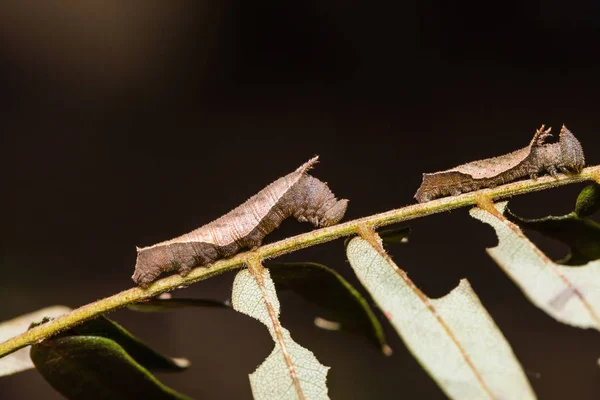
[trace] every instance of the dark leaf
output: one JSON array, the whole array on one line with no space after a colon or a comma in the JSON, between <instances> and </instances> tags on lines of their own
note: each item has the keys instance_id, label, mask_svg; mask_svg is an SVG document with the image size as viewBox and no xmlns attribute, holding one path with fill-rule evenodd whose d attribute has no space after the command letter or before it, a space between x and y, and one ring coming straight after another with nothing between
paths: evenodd
<instances>
[{"instance_id":1,"label":"dark leaf","mask_svg":"<svg viewBox=\"0 0 600 400\"><path fill-rule=\"evenodd\" d=\"M405 243L408 241L408 237L410 233L410 228L406 226L402 227L394 228L378 231L378 234L385 243Z\"/></svg>"},{"instance_id":2,"label":"dark leaf","mask_svg":"<svg viewBox=\"0 0 600 400\"><path fill-rule=\"evenodd\" d=\"M571 253L564 259L558 262L568 265L581 265L600 258L600 224L583 216L590 215L599 208L600 200L600 185L594 184L583 189L578 197L575 212L562 216L551 216L538 219L525 219L516 215L506 208L505 214L508 219L523 228L531 229L568 245Z\"/></svg>"},{"instance_id":3,"label":"dark leaf","mask_svg":"<svg viewBox=\"0 0 600 400\"><path fill-rule=\"evenodd\" d=\"M600 184L596 183L592 183L592 184L584 188L579 195L576 202L575 213L580 217L586 217L591 215L598 211L600 207Z\"/></svg>"},{"instance_id":4,"label":"dark leaf","mask_svg":"<svg viewBox=\"0 0 600 400\"><path fill-rule=\"evenodd\" d=\"M85 336L62 336L45 340L31 347L31 358L36 368L42 375L56 390L69 399L84 399L88 400L105 399L189 399L162 384L146 369L138 363L118 343L105 337Z\"/></svg>"},{"instance_id":5,"label":"dark leaf","mask_svg":"<svg viewBox=\"0 0 600 400\"><path fill-rule=\"evenodd\" d=\"M269 266L270 273L278 290L290 289L307 300L319 306L333 315L335 322L339 323L341 329L367 338L387 355L391 354L391 350L387 344L381 325L365 298L337 272L321 264L307 262L305 263L276 263ZM333 326L329 320L327 326Z\"/></svg>"},{"instance_id":6,"label":"dark leaf","mask_svg":"<svg viewBox=\"0 0 600 400\"><path fill-rule=\"evenodd\" d=\"M135 311L144 312L159 312L168 311L181 308L190 307L226 308L230 309L231 307L225 303L220 301L209 299L179 298L160 297L148 301L129 305L128 308Z\"/></svg>"},{"instance_id":7,"label":"dark leaf","mask_svg":"<svg viewBox=\"0 0 600 400\"><path fill-rule=\"evenodd\" d=\"M110 339L114 341L138 363L151 370L168 372L179 371L185 369L189 366L189 362L185 359L170 358L162 355L154 350L146 344L139 340L122 327L113 321L101 315L100 317L86 322L67 331L59 335L60 337L75 336L95 336Z\"/></svg>"}]
</instances>

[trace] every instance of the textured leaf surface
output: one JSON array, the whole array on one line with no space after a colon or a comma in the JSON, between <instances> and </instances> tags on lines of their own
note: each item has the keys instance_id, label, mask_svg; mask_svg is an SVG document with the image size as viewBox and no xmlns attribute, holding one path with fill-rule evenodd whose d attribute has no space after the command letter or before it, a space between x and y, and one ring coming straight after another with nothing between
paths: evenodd
<instances>
[{"instance_id":1,"label":"textured leaf surface","mask_svg":"<svg viewBox=\"0 0 600 400\"><path fill-rule=\"evenodd\" d=\"M45 317L54 318L69 312L71 309L64 306L52 306L0 323L0 343L26 331L31 323L40 321ZM25 347L0 359L0 376L8 375L29 369L35 368L29 356L29 347Z\"/></svg>"},{"instance_id":2,"label":"textured leaf surface","mask_svg":"<svg viewBox=\"0 0 600 400\"><path fill-rule=\"evenodd\" d=\"M367 301L354 287L335 271L321 264L305 262L307 263L280 263L272 264L269 270L272 278L278 290L291 290L327 311L338 325L338 329L344 330L367 338L385 354L390 354L391 350L387 344L381 325Z\"/></svg>"},{"instance_id":3,"label":"textured leaf surface","mask_svg":"<svg viewBox=\"0 0 600 400\"><path fill-rule=\"evenodd\" d=\"M39 372L56 390L69 399L132 399L136 398L165 400L176 399L189 399L162 384L143 367L138 363L119 345L113 340L104 337L94 336L66 336L46 340L31 347L31 358Z\"/></svg>"},{"instance_id":4,"label":"textured leaf surface","mask_svg":"<svg viewBox=\"0 0 600 400\"><path fill-rule=\"evenodd\" d=\"M538 249L523 233L518 226L512 223L502 216L507 203L503 202L494 205L500 214L494 215L479 208L474 208L470 212L473 217L492 226L495 230L499 240L498 246L486 250L490 255L504 270L523 291L530 301L560 322L583 328L595 328L600 330L600 260L593 261L581 267L569 267L556 264Z\"/></svg>"},{"instance_id":5,"label":"textured leaf surface","mask_svg":"<svg viewBox=\"0 0 600 400\"><path fill-rule=\"evenodd\" d=\"M347 246L347 255L351 265L358 277L384 312L409 349L448 396L455 399L531 399L535 396L510 346L483 306L467 281L462 279L459 286L441 299L429 299L408 278L405 272L399 269L383 249L374 233L369 242L361 237L353 238Z\"/></svg>"},{"instance_id":6,"label":"textured leaf surface","mask_svg":"<svg viewBox=\"0 0 600 400\"><path fill-rule=\"evenodd\" d=\"M313 353L294 342L288 331L280 326L279 319L280 306L275 290L274 284L267 269L262 269L261 274L260 285L249 270L243 270L237 274L234 282L232 294L232 304L235 309L256 319L266 325L275 343L275 348L267 358L250 377L250 381L254 398L258 400L313 399L327 399L326 375L329 368L320 364Z\"/></svg>"}]
</instances>

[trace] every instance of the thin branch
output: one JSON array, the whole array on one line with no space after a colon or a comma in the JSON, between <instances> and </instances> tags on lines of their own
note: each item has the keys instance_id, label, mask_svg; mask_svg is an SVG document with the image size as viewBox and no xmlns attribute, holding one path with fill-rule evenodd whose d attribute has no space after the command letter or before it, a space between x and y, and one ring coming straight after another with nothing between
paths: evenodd
<instances>
[{"instance_id":1,"label":"thin branch","mask_svg":"<svg viewBox=\"0 0 600 400\"><path fill-rule=\"evenodd\" d=\"M350 221L330 227L319 229L263 246L252 252L241 253L231 258L220 260L206 268L199 267L194 269L185 277L174 275L158 280L146 289L136 287L86 305L10 339L0 344L0 358L25 346L39 342L44 339L104 313L116 310L127 305L150 299L162 293L180 288L228 271L240 268L247 263L249 257L265 259L274 257L357 233L359 227L368 227L375 228L476 204L482 195L495 200L505 199L514 196L585 181L594 180L600 183L600 165L586 168L579 175L561 175L557 178L547 176L532 180L519 181L491 189L483 189L478 191L417 204Z\"/></svg>"}]
</instances>

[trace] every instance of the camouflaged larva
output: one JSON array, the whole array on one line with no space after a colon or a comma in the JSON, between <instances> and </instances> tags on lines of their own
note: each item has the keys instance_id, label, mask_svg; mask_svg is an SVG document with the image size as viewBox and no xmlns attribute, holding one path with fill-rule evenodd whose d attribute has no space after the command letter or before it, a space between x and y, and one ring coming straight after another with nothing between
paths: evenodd
<instances>
[{"instance_id":1,"label":"camouflaged larva","mask_svg":"<svg viewBox=\"0 0 600 400\"><path fill-rule=\"evenodd\" d=\"M182 236L147 247L137 249L137 261L132 279L141 286L147 286L162 274L171 271L176 271L185 276L193 267L206 265L219 259L232 256L241 250L255 248L259 246L266 235L278 227L284 219L293 216L300 222L308 221L317 227L333 225L340 221L346 211L348 199L338 200L325 183L307 174L319 158L314 157L293 172L273 182L244 203L218 219Z\"/></svg>"},{"instance_id":2,"label":"camouflaged larva","mask_svg":"<svg viewBox=\"0 0 600 400\"><path fill-rule=\"evenodd\" d=\"M506 183L525 177L536 178L539 174L548 173L553 176L557 175L559 171L567 173L573 172L578 173L585 165L584 155L581 144L569 130L563 125L559 135L559 140L554 143L548 143L547 139L553 136L550 133L551 128L545 130L543 125L536 132L528 147L500 156L467 163L451 169L439 172L423 174L423 180L414 197L420 202L425 202L440 197L459 194Z\"/></svg>"}]
</instances>

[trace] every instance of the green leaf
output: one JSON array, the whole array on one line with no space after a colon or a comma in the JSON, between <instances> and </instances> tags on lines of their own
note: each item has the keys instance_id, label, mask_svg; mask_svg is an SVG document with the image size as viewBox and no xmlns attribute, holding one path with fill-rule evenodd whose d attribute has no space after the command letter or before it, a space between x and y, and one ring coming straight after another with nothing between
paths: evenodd
<instances>
[{"instance_id":1,"label":"green leaf","mask_svg":"<svg viewBox=\"0 0 600 400\"><path fill-rule=\"evenodd\" d=\"M335 271L321 264L306 262L302 263L275 263L270 265L269 270L278 290L291 290L307 300L319 306L330 313L339 326L333 325L334 329L338 328L365 337L387 355L391 355L391 349L387 344L381 325L367 301L354 287ZM332 326L331 323L324 324L322 319L317 321L326 328Z\"/></svg>"},{"instance_id":2,"label":"green leaf","mask_svg":"<svg viewBox=\"0 0 600 400\"><path fill-rule=\"evenodd\" d=\"M593 214L600 209L600 184L596 183L592 183L592 184L584 188L580 193L578 197L576 202L575 213L580 217L584 217L589 216Z\"/></svg>"},{"instance_id":3,"label":"green leaf","mask_svg":"<svg viewBox=\"0 0 600 400\"><path fill-rule=\"evenodd\" d=\"M30 324L48 317L53 318L68 313L71 309L65 306L52 306L27 314L23 315L7 321L0 323L0 343L24 332L29 328ZM25 347L0 359L0 376L10 375L19 372L34 368L34 366L29 356L29 347Z\"/></svg>"},{"instance_id":4,"label":"green leaf","mask_svg":"<svg viewBox=\"0 0 600 400\"><path fill-rule=\"evenodd\" d=\"M84 399L88 400L107 399L184 399L188 398L167 387L160 382L113 340L104 337L84 336L65 336L48 339L31 347L31 358L37 369L42 375L56 390L69 399Z\"/></svg>"},{"instance_id":5,"label":"green leaf","mask_svg":"<svg viewBox=\"0 0 600 400\"><path fill-rule=\"evenodd\" d=\"M363 233L369 240L358 237L353 238L347 246L347 255L351 265L358 277L388 318L409 349L445 393L452 399L535 399L534 394L509 344L483 306L467 280L463 279L457 287L444 297L437 299L429 299L391 259L382 247L380 238L373 232Z\"/></svg>"},{"instance_id":6,"label":"green leaf","mask_svg":"<svg viewBox=\"0 0 600 400\"><path fill-rule=\"evenodd\" d=\"M562 216L551 216L538 219L527 219L517 216L506 207L505 216L512 222L516 223L522 228L531 229L553 239L561 241L569 246L570 254L564 259L557 262L568 265L581 265L594 260L600 259L600 224L590 219L585 217L594 213L600 206L600 185L595 183L583 189L577 199L575 212Z\"/></svg>"},{"instance_id":7,"label":"green leaf","mask_svg":"<svg viewBox=\"0 0 600 400\"><path fill-rule=\"evenodd\" d=\"M322 365L312 353L298 344L292 339L288 330L282 327L279 321L280 304L276 294L275 287L268 270L261 267L255 269L254 275L247 269L238 273L234 281L232 296L232 304L235 310L255 318L266 325L275 343L274 349L264 362L250 376L250 382L254 399L259 400L304 399L308 400L317 399L327 399L326 375L329 368Z\"/></svg>"},{"instance_id":8,"label":"green leaf","mask_svg":"<svg viewBox=\"0 0 600 400\"><path fill-rule=\"evenodd\" d=\"M474 207L470 212L471 216L493 227L499 239L497 247L487 249L488 254L494 259L520 288L532 303L560 322L582 328L594 328L600 331L600 260L592 261L583 266L577 268L560 265L553 262L527 238L516 224L509 222L507 218L502 215L505 210L506 202L493 205L498 212L490 212Z\"/></svg>"},{"instance_id":9,"label":"green leaf","mask_svg":"<svg viewBox=\"0 0 600 400\"><path fill-rule=\"evenodd\" d=\"M186 369L189 365L189 360L178 358L170 358L162 355L154 350L146 344L135 337L117 323L103 316L101 316L95 319L87 321L59 335L63 337L80 335L85 336L95 336L110 339L114 341L135 360L146 368L152 370L168 372L177 372Z\"/></svg>"}]
</instances>

